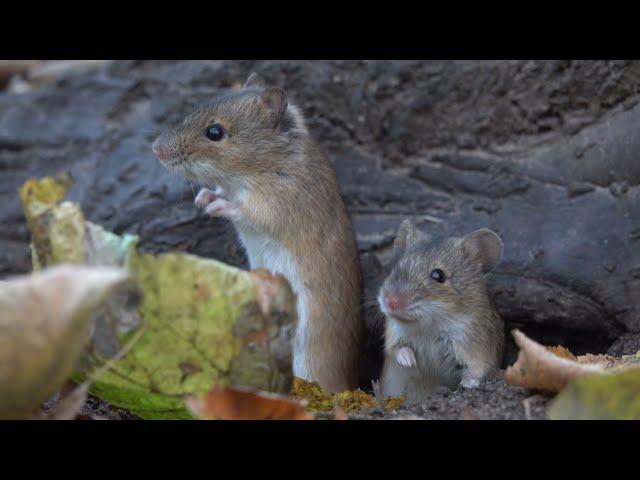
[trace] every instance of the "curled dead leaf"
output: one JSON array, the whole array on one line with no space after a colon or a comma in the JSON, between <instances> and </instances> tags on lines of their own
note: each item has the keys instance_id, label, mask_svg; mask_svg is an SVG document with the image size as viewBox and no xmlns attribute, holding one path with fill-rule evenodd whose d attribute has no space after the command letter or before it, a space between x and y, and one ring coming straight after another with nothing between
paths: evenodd
<instances>
[{"instance_id":1,"label":"curled dead leaf","mask_svg":"<svg viewBox=\"0 0 640 480\"><path fill-rule=\"evenodd\" d=\"M248 388L229 386L225 388L217 388L210 391L202 398L191 397L186 403L191 412L200 419L207 420L312 420L316 417L304 410L305 403L295 400L283 395L256 391Z\"/></svg>"},{"instance_id":2,"label":"curled dead leaf","mask_svg":"<svg viewBox=\"0 0 640 480\"><path fill-rule=\"evenodd\" d=\"M562 390L576 379L589 375L614 375L630 369L640 369L640 355L629 355L618 358L602 354L588 354L577 356L573 355L569 350L561 346L545 347L530 339L523 333L516 329L511 332L520 350L516 362L506 370L504 379L506 383L517 386L549 392L557 392Z\"/></svg>"},{"instance_id":3,"label":"curled dead leaf","mask_svg":"<svg viewBox=\"0 0 640 480\"><path fill-rule=\"evenodd\" d=\"M28 275L16 277L0 284L0 406L0 418L26 418L65 382L74 371L87 344L92 327L91 317L94 311L107 300L116 287L127 279L127 275L123 270L109 267L91 267L64 265Z\"/></svg>"},{"instance_id":4,"label":"curled dead leaf","mask_svg":"<svg viewBox=\"0 0 640 480\"><path fill-rule=\"evenodd\" d=\"M580 363L576 357L567 355L568 349L549 349L528 338L524 333L515 329L512 334L520 350L516 362L506 370L504 379L507 384L546 391L556 392L561 390L572 381L581 376L591 374L601 374L605 369L605 365L601 363Z\"/></svg>"}]
</instances>

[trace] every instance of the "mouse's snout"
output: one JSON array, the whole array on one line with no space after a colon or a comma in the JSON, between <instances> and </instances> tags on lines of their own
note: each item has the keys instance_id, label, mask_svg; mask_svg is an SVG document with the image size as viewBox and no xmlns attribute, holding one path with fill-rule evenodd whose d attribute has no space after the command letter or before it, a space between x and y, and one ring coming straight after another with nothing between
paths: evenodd
<instances>
[{"instance_id":1,"label":"mouse's snout","mask_svg":"<svg viewBox=\"0 0 640 480\"><path fill-rule=\"evenodd\" d=\"M403 296L398 293L392 293L387 295L385 301L387 308L391 311L397 311L402 309L405 302Z\"/></svg>"},{"instance_id":2,"label":"mouse's snout","mask_svg":"<svg viewBox=\"0 0 640 480\"><path fill-rule=\"evenodd\" d=\"M167 166L173 168L185 162L189 151L185 148L185 144L181 136L174 131L167 131L156 138L152 144L152 150L158 160Z\"/></svg>"},{"instance_id":3,"label":"mouse's snout","mask_svg":"<svg viewBox=\"0 0 640 480\"><path fill-rule=\"evenodd\" d=\"M167 147L163 141L161 136L156 138L152 145L152 150L158 159L158 160L162 161L166 160L169 156Z\"/></svg>"},{"instance_id":4,"label":"mouse's snout","mask_svg":"<svg viewBox=\"0 0 640 480\"><path fill-rule=\"evenodd\" d=\"M393 289L387 290L385 289L380 295L378 300L380 304L381 310L386 314L392 314L403 311L406 306L406 295L398 289Z\"/></svg>"}]
</instances>

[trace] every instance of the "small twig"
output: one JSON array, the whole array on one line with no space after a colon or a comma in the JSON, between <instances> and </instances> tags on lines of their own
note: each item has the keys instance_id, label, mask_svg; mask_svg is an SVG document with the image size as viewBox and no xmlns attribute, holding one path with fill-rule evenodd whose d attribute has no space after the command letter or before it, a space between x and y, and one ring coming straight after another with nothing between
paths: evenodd
<instances>
[{"instance_id":1,"label":"small twig","mask_svg":"<svg viewBox=\"0 0 640 480\"><path fill-rule=\"evenodd\" d=\"M525 413L525 418L528 420L532 420L531 411L531 405L536 402L540 400L544 400L546 398L545 395L539 394L534 393L525 398L522 402L524 407Z\"/></svg>"},{"instance_id":2,"label":"small twig","mask_svg":"<svg viewBox=\"0 0 640 480\"><path fill-rule=\"evenodd\" d=\"M147 330L147 325L143 325L133 336L126 345L121 348L119 352L112 357L101 367L94 373L89 375L91 378L87 379L83 384L88 382L91 383L103 375L109 370L113 368L114 364L118 362L121 358L125 356L128 352L135 344L139 339Z\"/></svg>"},{"instance_id":3,"label":"small twig","mask_svg":"<svg viewBox=\"0 0 640 480\"><path fill-rule=\"evenodd\" d=\"M382 386L381 386L379 381L377 380L372 380L372 386L374 395L376 399L377 407L383 411L384 412L386 412L386 409L384 405L384 398Z\"/></svg>"},{"instance_id":4,"label":"small twig","mask_svg":"<svg viewBox=\"0 0 640 480\"><path fill-rule=\"evenodd\" d=\"M91 414L97 414L101 412L105 409L109 408L111 405L110 403L106 402L104 402L97 408L91 411Z\"/></svg>"},{"instance_id":5,"label":"small twig","mask_svg":"<svg viewBox=\"0 0 640 480\"><path fill-rule=\"evenodd\" d=\"M531 411L529 397L526 397L522 402L522 403L524 407L525 417L526 420L531 420Z\"/></svg>"},{"instance_id":6,"label":"small twig","mask_svg":"<svg viewBox=\"0 0 640 480\"><path fill-rule=\"evenodd\" d=\"M66 393L60 400L58 404L48 413L47 418L62 420L71 420L75 418L85 402L88 395L88 391L93 382L107 371L129 351L146 330L146 325L143 325L134 335L128 343L120 349L121 350L108 360L100 369L71 391ZM91 416L104 408L104 404L90 415Z\"/></svg>"},{"instance_id":7,"label":"small twig","mask_svg":"<svg viewBox=\"0 0 640 480\"><path fill-rule=\"evenodd\" d=\"M72 387L72 383L68 382L63 385L58 393L59 397L57 403L46 412L42 411L35 415L34 419L42 419L71 420L76 418L87 398L89 389L93 382L107 371L128 352L146 330L146 325L143 325L125 346L93 374L79 385ZM109 405L110 404L100 406L96 411L91 412L91 416Z\"/></svg>"}]
</instances>

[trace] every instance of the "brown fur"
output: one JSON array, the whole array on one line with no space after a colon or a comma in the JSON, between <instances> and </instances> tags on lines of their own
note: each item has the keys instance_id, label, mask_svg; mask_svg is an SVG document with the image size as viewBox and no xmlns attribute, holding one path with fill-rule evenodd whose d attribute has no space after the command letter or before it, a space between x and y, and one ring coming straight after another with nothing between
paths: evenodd
<instances>
[{"instance_id":1,"label":"brown fur","mask_svg":"<svg viewBox=\"0 0 640 480\"><path fill-rule=\"evenodd\" d=\"M306 311L306 328L298 328L296 337L297 351L304 353L307 380L317 380L325 391L332 392L355 388L357 384L362 323L361 314L361 277L354 234L339 188L332 165L310 136L296 108L288 103L281 89L256 87L257 82L252 78L247 88L219 99L188 116L180 126L162 135L156 142L167 154L166 165L201 183L218 185L239 214L232 218L239 232L273 242L293 259L298 277L289 279L304 305L299 305L299 311ZM220 142L212 142L204 134L213 123L221 124L227 133Z\"/></svg>"},{"instance_id":2,"label":"brown fur","mask_svg":"<svg viewBox=\"0 0 640 480\"><path fill-rule=\"evenodd\" d=\"M382 380L392 389L401 389L402 385L413 384L407 391L412 400L420 400L440 383L454 387L460 382L480 380L496 372L499 367L504 347L504 334L501 320L488 297L484 275L492 270L499 261L502 253L502 243L496 234L486 229L479 230L463 238L449 238L435 245L406 220L401 227L394 246L395 258L392 271L381 288L379 300L384 310L383 300L391 293L398 294L403 300L403 308L394 312L387 311L387 320L385 344L386 357ZM406 346L412 348L416 353L418 366L414 369L398 366L394 356L398 349ZM434 269L442 269L447 280L440 284L429 276ZM397 394L402 392L392 391L384 394ZM389 376L403 377L398 380Z\"/></svg>"}]
</instances>

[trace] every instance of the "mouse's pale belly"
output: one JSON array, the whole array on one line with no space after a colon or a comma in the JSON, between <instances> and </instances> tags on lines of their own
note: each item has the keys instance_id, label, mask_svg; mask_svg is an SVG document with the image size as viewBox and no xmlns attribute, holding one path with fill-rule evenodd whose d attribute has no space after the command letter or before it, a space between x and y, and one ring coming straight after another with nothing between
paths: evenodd
<instances>
[{"instance_id":1,"label":"mouse's pale belly","mask_svg":"<svg viewBox=\"0 0 640 480\"><path fill-rule=\"evenodd\" d=\"M417 366L421 376L431 379L437 385L446 385L453 388L460 382L461 376L461 365L456 361L450 339L443 333L440 334L416 346L415 351Z\"/></svg>"},{"instance_id":2,"label":"mouse's pale belly","mask_svg":"<svg viewBox=\"0 0 640 480\"><path fill-rule=\"evenodd\" d=\"M297 271L297 266L291 254L278 243L266 236L244 227L237 227L239 239L245 248L251 269L263 268L275 274L282 274L289 282L293 291L297 296L297 305L298 319L296 331L296 339L293 360L293 371L294 375L304 379L311 379L306 367L309 363L305 357L306 353L302 339L306 338L306 292L303 288L301 279Z\"/></svg>"},{"instance_id":3,"label":"mouse's pale belly","mask_svg":"<svg viewBox=\"0 0 640 480\"><path fill-rule=\"evenodd\" d=\"M451 388L456 388L460 381L462 371L461 366L455 357L452 345L451 334L456 334L443 329L433 328L423 331L414 331L410 337L411 341L401 341L399 345L408 346L414 351L416 359L416 365L412 367L407 367L399 365L395 356L395 351L387 354L382 376L382 382L385 395L398 396L404 393L410 403L424 400L438 385L445 385ZM390 325L392 330L399 330L395 333L399 338L406 334L406 330L395 322Z\"/></svg>"}]
</instances>

